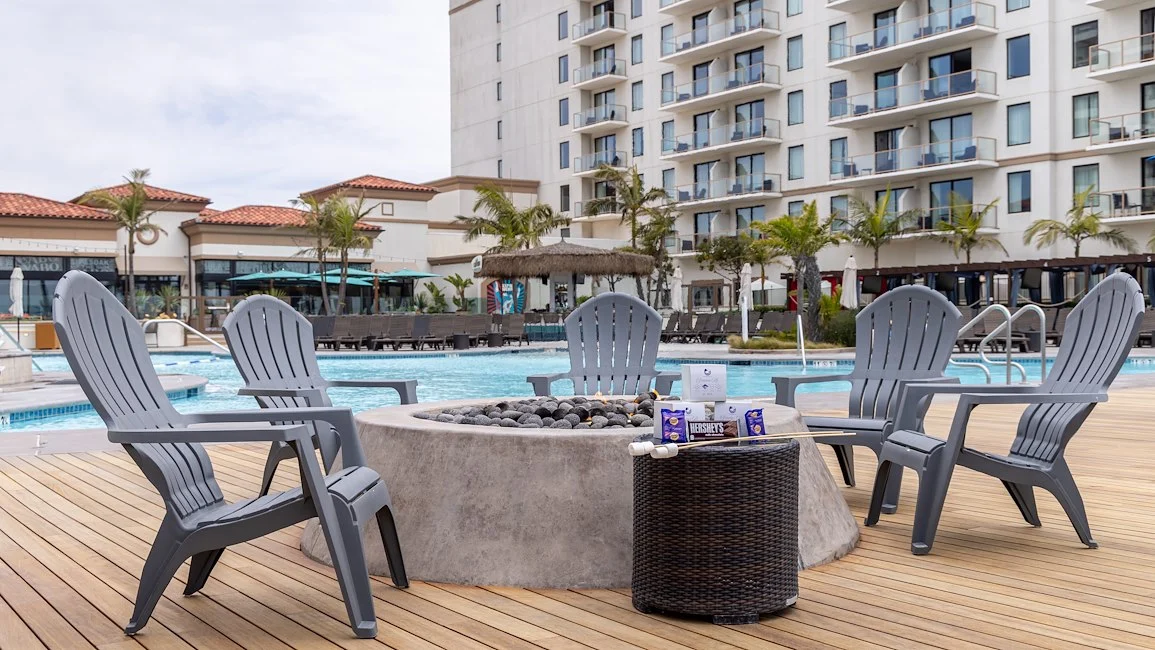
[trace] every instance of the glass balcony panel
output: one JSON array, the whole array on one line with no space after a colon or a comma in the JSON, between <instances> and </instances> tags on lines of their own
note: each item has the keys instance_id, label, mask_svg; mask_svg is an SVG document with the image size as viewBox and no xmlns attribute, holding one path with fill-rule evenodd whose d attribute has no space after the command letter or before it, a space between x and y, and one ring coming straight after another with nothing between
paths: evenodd
<instances>
[{"instance_id":1,"label":"glass balcony panel","mask_svg":"<svg viewBox=\"0 0 1155 650\"><path fill-rule=\"evenodd\" d=\"M624 13L607 12L596 15L573 26L572 31L572 39L577 40L604 30L611 29L626 29L626 18Z\"/></svg>"},{"instance_id":2,"label":"glass balcony panel","mask_svg":"<svg viewBox=\"0 0 1155 650\"><path fill-rule=\"evenodd\" d=\"M942 206L928 209L919 215L915 228L922 231L932 231L937 229L939 223L951 223L960 213L964 215L968 209L973 213L979 213L988 208L991 204L975 204L971 205ZM998 211L997 204L986 213L981 228L998 229Z\"/></svg>"},{"instance_id":3,"label":"glass balcony panel","mask_svg":"<svg viewBox=\"0 0 1155 650\"><path fill-rule=\"evenodd\" d=\"M581 67L574 70L573 77L573 83L578 84L598 78L603 76L616 74L621 75L625 74L626 66L625 61L621 59L602 59Z\"/></svg>"},{"instance_id":4,"label":"glass balcony panel","mask_svg":"<svg viewBox=\"0 0 1155 650\"><path fill-rule=\"evenodd\" d=\"M897 86L885 88L844 98L831 99L829 114L838 116L842 119L958 96L975 93L996 93L996 76L993 72L982 70L969 70L948 75Z\"/></svg>"},{"instance_id":5,"label":"glass balcony panel","mask_svg":"<svg viewBox=\"0 0 1155 650\"><path fill-rule=\"evenodd\" d=\"M722 22L712 24L674 37L662 42L662 56L681 52L712 43L755 29L779 29L779 16L777 12L765 9L739 15Z\"/></svg>"},{"instance_id":6,"label":"glass balcony panel","mask_svg":"<svg viewBox=\"0 0 1155 650\"><path fill-rule=\"evenodd\" d=\"M924 169L936 166L977 161L994 161L996 154L996 139L984 137L972 137L854 156L847 159L832 161L831 180L867 177L888 173Z\"/></svg>"},{"instance_id":7,"label":"glass balcony panel","mask_svg":"<svg viewBox=\"0 0 1155 650\"><path fill-rule=\"evenodd\" d=\"M781 176L777 174L759 173L730 178L701 181L686 185L678 186L677 191L677 200L682 202L724 199L730 197L756 193L769 193L781 191Z\"/></svg>"},{"instance_id":8,"label":"glass balcony panel","mask_svg":"<svg viewBox=\"0 0 1155 650\"><path fill-rule=\"evenodd\" d=\"M580 128L608 121L626 121L628 113L626 107L623 105L612 104L593 107L575 114L573 120L574 128Z\"/></svg>"},{"instance_id":9,"label":"glass balcony panel","mask_svg":"<svg viewBox=\"0 0 1155 650\"><path fill-rule=\"evenodd\" d=\"M663 90L662 103L664 105L719 93L741 87L761 83L779 84L779 69L776 65L764 64L758 64L753 66L739 67L734 70L677 85L673 90Z\"/></svg>"},{"instance_id":10,"label":"glass balcony panel","mask_svg":"<svg viewBox=\"0 0 1155 650\"><path fill-rule=\"evenodd\" d=\"M625 152L621 151L603 151L589 154L576 158L574 162L574 173L582 173L596 170L603 165L609 165L613 167L624 167L627 163L628 158Z\"/></svg>"},{"instance_id":11,"label":"glass balcony panel","mask_svg":"<svg viewBox=\"0 0 1155 650\"><path fill-rule=\"evenodd\" d=\"M995 28L996 8L992 5L979 2L972 2L891 25L886 26L830 42L829 55L831 62L913 42L925 38L978 25Z\"/></svg>"},{"instance_id":12,"label":"glass balcony panel","mask_svg":"<svg viewBox=\"0 0 1155 650\"><path fill-rule=\"evenodd\" d=\"M1098 145L1116 143L1136 139L1155 138L1155 109L1142 112L1091 120L1090 129L1090 145Z\"/></svg>"},{"instance_id":13,"label":"glass balcony panel","mask_svg":"<svg viewBox=\"0 0 1155 650\"><path fill-rule=\"evenodd\" d=\"M1155 32L1108 43L1092 46L1090 52L1090 73L1100 72L1132 64L1155 61Z\"/></svg>"},{"instance_id":14,"label":"glass balcony panel","mask_svg":"<svg viewBox=\"0 0 1155 650\"><path fill-rule=\"evenodd\" d=\"M1091 198L1097 202L1102 217L1114 219L1147 215L1155 215L1155 187L1141 187L1093 194Z\"/></svg>"},{"instance_id":15,"label":"glass balcony panel","mask_svg":"<svg viewBox=\"0 0 1155 650\"><path fill-rule=\"evenodd\" d=\"M780 121L768 118L757 118L737 123L716 127L679 136L674 139L663 139L663 153L681 153L759 138L780 138Z\"/></svg>"}]
</instances>

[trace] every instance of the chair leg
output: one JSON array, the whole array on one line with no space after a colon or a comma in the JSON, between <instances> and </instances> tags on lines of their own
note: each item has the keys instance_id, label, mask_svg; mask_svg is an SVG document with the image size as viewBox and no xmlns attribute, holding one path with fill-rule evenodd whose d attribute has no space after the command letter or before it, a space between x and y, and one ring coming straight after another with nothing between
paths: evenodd
<instances>
[{"instance_id":1,"label":"chair leg","mask_svg":"<svg viewBox=\"0 0 1155 650\"><path fill-rule=\"evenodd\" d=\"M845 484L852 487L856 485L855 479L854 458L854 453L852 445L832 445L832 447L842 473Z\"/></svg>"},{"instance_id":2,"label":"chair leg","mask_svg":"<svg viewBox=\"0 0 1155 650\"><path fill-rule=\"evenodd\" d=\"M1047 475L1051 484L1042 486L1052 493L1063 508L1080 538L1083 543L1090 548L1098 548L1098 544L1092 537L1083 501L1077 486L1069 470L1061 460L1055 464Z\"/></svg>"},{"instance_id":3,"label":"chair leg","mask_svg":"<svg viewBox=\"0 0 1155 650\"><path fill-rule=\"evenodd\" d=\"M133 614L125 630L126 634L133 635L140 631L147 624L156 605L175 574L182 564L186 556L181 552L180 543L170 531L167 518L158 533L142 570Z\"/></svg>"},{"instance_id":4,"label":"chair leg","mask_svg":"<svg viewBox=\"0 0 1155 650\"><path fill-rule=\"evenodd\" d=\"M371 638L376 636L377 626L370 580L360 531L347 504L330 495L324 495L332 500L339 528L340 547L327 535L331 556L340 583L353 630L358 638ZM341 575L347 575L350 584L346 584ZM342 564L347 571L341 570Z\"/></svg>"},{"instance_id":5,"label":"chair leg","mask_svg":"<svg viewBox=\"0 0 1155 650\"><path fill-rule=\"evenodd\" d=\"M222 548L199 553L193 556L190 563L189 577L183 594L187 596L197 593L204 587L212 571L225 549Z\"/></svg>"},{"instance_id":6,"label":"chair leg","mask_svg":"<svg viewBox=\"0 0 1155 650\"><path fill-rule=\"evenodd\" d=\"M1009 482L1004 480L1002 483L1019 509L1025 521L1033 526L1037 527L1041 526L1033 491L1033 487L1029 484L1022 484Z\"/></svg>"},{"instance_id":7,"label":"chair leg","mask_svg":"<svg viewBox=\"0 0 1155 650\"><path fill-rule=\"evenodd\" d=\"M881 508L882 514L893 514L897 511L898 503L901 491L904 467L895 463L891 468L885 489L884 499Z\"/></svg>"},{"instance_id":8,"label":"chair leg","mask_svg":"<svg viewBox=\"0 0 1155 650\"><path fill-rule=\"evenodd\" d=\"M891 474L893 468L900 467L889 461L881 461L878 466L877 469L867 516L864 523L867 527L876 525L882 512L884 504L884 497L888 490L888 484L892 478Z\"/></svg>"},{"instance_id":9,"label":"chair leg","mask_svg":"<svg viewBox=\"0 0 1155 650\"><path fill-rule=\"evenodd\" d=\"M387 506L380 509L376 514L377 521L384 547L391 577L395 586L406 589L409 585L406 573L400 544L394 519L390 508Z\"/></svg>"},{"instance_id":10,"label":"chair leg","mask_svg":"<svg viewBox=\"0 0 1155 650\"><path fill-rule=\"evenodd\" d=\"M281 460L278 445L274 443L269 452L263 472L259 496L264 496L269 493L274 476L278 466Z\"/></svg>"},{"instance_id":11,"label":"chair leg","mask_svg":"<svg viewBox=\"0 0 1155 650\"><path fill-rule=\"evenodd\" d=\"M912 535L911 552L916 555L924 555L929 553L933 545L946 496L954 468L953 459L944 456L944 450L940 447L929 455L924 469L920 474L919 487Z\"/></svg>"}]
</instances>

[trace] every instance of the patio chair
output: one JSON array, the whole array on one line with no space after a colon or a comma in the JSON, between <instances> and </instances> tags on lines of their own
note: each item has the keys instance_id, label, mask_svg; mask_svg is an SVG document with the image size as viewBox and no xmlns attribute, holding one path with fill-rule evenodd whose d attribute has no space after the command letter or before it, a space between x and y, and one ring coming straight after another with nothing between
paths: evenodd
<instances>
[{"instance_id":1,"label":"patio chair","mask_svg":"<svg viewBox=\"0 0 1155 650\"><path fill-rule=\"evenodd\" d=\"M846 485L855 486L853 447L860 446L868 448L877 456L890 433L904 387L911 382L958 382L944 376L961 320L961 313L942 294L926 287L910 285L884 293L856 316L856 351L853 371L841 375L781 376L773 377L777 404L792 407L796 406L796 391L801 385L828 382L851 382L848 417L806 416L803 421L810 430L843 430L848 435L824 438L818 441L832 446ZM900 482L895 481L885 503L890 512L896 507ZM914 428L921 428L925 407L915 413Z\"/></svg>"},{"instance_id":2,"label":"patio chair","mask_svg":"<svg viewBox=\"0 0 1155 650\"><path fill-rule=\"evenodd\" d=\"M680 313L676 331L668 337L667 342L688 342L686 338L694 331L695 316L693 312L689 311Z\"/></svg>"},{"instance_id":3,"label":"patio chair","mask_svg":"<svg viewBox=\"0 0 1155 650\"><path fill-rule=\"evenodd\" d=\"M424 317L428 323L428 328L424 335L417 341L415 348L424 348L427 344L435 349L443 349L447 343L451 343L454 335L460 329L457 325L458 317L453 315L435 314Z\"/></svg>"},{"instance_id":4,"label":"patio chair","mask_svg":"<svg viewBox=\"0 0 1155 650\"><path fill-rule=\"evenodd\" d=\"M333 406L327 392L328 388L382 388L396 391L402 404L417 404L417 380L327 380L322 375L315 355L303 344L311 335L309 325L297 311L280 300L266 296L252 296L237 304L223 324L224 335L233 359L246 385L237 394L255 397L262 409L277 409ZM279 462L296 457L296 452L289 444L274 442L266 461L260 492L264 496L269 490ZM320 450L334 449L336 432L320 424L307 424L313 432L314 443Z\"/></svg>"},{"instance_id":5,"label":"patio chair","mask_svg":"<svg viewBox=\"0 0 1155 650\"><path fill-rule=\"evenodd\" d=\"M400 348L400 341L412 337L415 317L409 314L400 314L389 317L388 328L384 334L371 340L367 346L374 350L382 350L387 345L395 350Z\"/></svg>"},{"instance_id":6,"label":"patio chair","mask_svg":"<svg viewBox=\"0 0 1155 650\"><path fill-rule=\"evenodd\" d=\"M360 528L374 516L380 528L394 585L408 586L388 490L378 474L366 465L351 410L334 408L255 409L215 413L180 414L170 403L151 362L139 322L97 280L82 272L69 271L56 286L53 308L55 331L79 385L107 426L109 441L121 444L162 497L166 512L141 574L134 611L124 631L134 635L144 627L172 578L186 560L192 558L184 595L200 592L226 548L317 517L325 537L353 631L359 638L376 636L376 619ZM300 467L301 487L226 504L203 443L240 443L277 441L294 447ZM335 430L344 469L324 475L313 448L310 428L300 424L275 424L283 421L324 423Z\"/></svg>"},{"instance_id":7,"label":"patio chair","mask_svg":"<svg viewBox=\"0 0 1155 650\"><path fill-rule=\"evenodd\" d=\"M569 315L564 324L571 370L561 373L527 377L537 396L551 395L551 385L558 380L572 379L576 394L633 395L649 390L652 382L661 395L669 395L673 381L680 378L680 373L659 373L655 368L661 329L661 316L638 298L618 293L606 293L588 300Z\"/></svg>"},{"instance_id":8,"label":"patio chair","mask_svg":"<svg viewBox=\"0 0 1155 650\"><path fill-rule=\"evenodd\" d=\"M351 321L349 317L326 316L331 322L328 335L322 336L318 336L315 340L315 346L320 345L329 347L336 351L339 346L338 341L351 335Z\"/></svg>"},{"instance_id":9,"label":"patio chair","mask_svg":"<svg viewBox=\"0 0 1155 650\"><path fill-rule=\"evenodd\" d=\"M1144 313L1141 323L1138 336L1136 343L1136 347L1142 347L1145 342L1148 345L1155 346L1155 311L1150 311Z\"/></svg>"},{"instance_id":10,"label":"patio chair","mask_svg":"<svg viewBox=\"0 0 1155 650\"><path fill-rule=\"evenodd\" d=\"M525 329L525 314L508 314L503 320L503 339L507 343L517 340L519 348L524 342L528 344L528 336Z\"/></svg>"},{"instance_id":11,"label":"patio chair","mask_svg":"<svg viewBox=\"0 0 1155 650\"><path fill-rule=\"evenodd\" d=\"M342 345L353 348L359 352L366 339L370 337L370 322L368 318L363 316L343 316L338 318L338 323L342 320L349 322L347 331L345 335L335 339L334 350L339 349Z\"/></svg>"},{"instance_id":12,"label":"patio chair","mask_svg":"<svg viewBox=\"0 0 1155 650\"><path fill-rule=\"evenodd\" d=\"M672 312L667 320L660 336L660 342L669 342L673 336L677 334L678 326L681 312Z\"/></svg>"},{"instance_id":13,"label":"patio chair","mask_svg":"<svg viewBox=\"0 0 1155 650\"><path fill-rule=\"evenodd\" d=\"M1084 545L1095 548L1081 496L1063 456L1065 447L1096 405L1107 400L1107 389L1118 373L1136 339L1144 311L1144 299L1137 281L1120 271L1103 280L1083 298L1066 319L1063 341L1047 378L1040 385L950 386L914 383L907 385L893 431L883 444L866 526L878 524L882 495L891 483L899 481L902 466L914 469L920 477L910 550L918 556L931 551L947 491L956 464L1001 480L1026 522L1036 527L1041 525L1032 489L1038 486L1052 493L1063 508ZM1020 404L1028 406L1021 417L1008 455L984 452L964 446L971 410L985 404ZM921 415L934 395L946 393L960 396L946 441L920 432Z\"/></svg>"},{"instance_id":14,"label":"patio chair","mask_svg":"<svg viewBox=\"0 0 1155 650\"><path fill-rule=\"evenodd\" d=\"M313 326L314 342L314 350L320 343L320 342L331 337L333 333L335 318L330 316L315 316L310 318L310 321Z\"/></svg>"}]
</instances>

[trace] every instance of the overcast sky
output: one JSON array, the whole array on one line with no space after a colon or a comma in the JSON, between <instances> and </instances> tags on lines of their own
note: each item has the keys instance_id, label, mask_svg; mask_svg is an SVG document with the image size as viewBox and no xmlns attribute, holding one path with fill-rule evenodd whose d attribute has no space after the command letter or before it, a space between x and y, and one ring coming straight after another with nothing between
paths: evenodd
<instances>
[{"instance_id":1,"label":"overcast sky","mask_svg":"<svg viewBox=\"0 0 1155 650\"><path fill-rule=\"evenodd\" d=\"M0 77L4 88L0 109L0 189L66 200L96 187L114 184L133 167L150 167L155 185L210 197L218 210L249 203L282 204L302 191L368 173L421 183L450 174L449 137L448 2L431 0L0 0Z\"/></svg>"}]
</instances>

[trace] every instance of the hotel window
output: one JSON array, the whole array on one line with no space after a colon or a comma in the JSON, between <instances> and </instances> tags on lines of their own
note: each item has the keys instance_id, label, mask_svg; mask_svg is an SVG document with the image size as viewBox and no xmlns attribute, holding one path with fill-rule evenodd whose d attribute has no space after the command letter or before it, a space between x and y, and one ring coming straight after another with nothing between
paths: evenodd
<instances>
[{"instance_id":1,"label":"hotel window","mask_svg":"<svg viewBox=\"0 0 1155 650\"><path fill-rule=\"evenodd\" d=\"M1007 78L1011 79L1029 76L1031 71L1030 52L1030 34L1020 36L1006 40L1007 54Z\"/></svg>"},{"instance_id":2,"label":"hotel window","mask_svg":"<svg viewBox=\"0 0 1155 650\"><path fill-rule=\"evenodd\" d=\"M496 45L496 61L501 63L502 59L502 45L499 41Z\"/></svg>"},{"instance_id":3,"label":"hotel window","mask_svg":"<svg viewBox=\"0 0 1155 650\"><path fill-rule=\"evenodd\" d=\"M800 35L788 39L787 44L787 71L799 69L803 66L803 45L802 36Z\"/></svg>"},{"instance_id":4,"label":"hotel window","mask_svg":"<svg viewBox=\"0 0 1155 650\"><path fill-rule=\"evenodd\" d=\"M634 111L638 111L643 109L644 100L643 87L643 81L636 81L631 86L631 100L632 104L631 109Z\"/></svg>"},{"instance_id":5,"label":"hotel window","mask_svg":"<svg viewBox=\"0 0 1155 650\"><path fill-rule=\"evenodd\" d=\"M661 103L663 104L668 103L673 101L675 97L674 84L674 76L673 72L667 72L662 74L661 79Z\"/></svg>"},{"instance_id":6,"label":"hotel window","mask_svg":"<svg viewBox=\"0 0 1155 650\"><path fill-rule=\"evenodd\" d=\"M802 145L789 147L788 152L788 180L798 180L804 178L804 149Z\"/></svg>"},{"instance_id":7,"label":"hotel window","mask_svg":"<svg viewBox=\"0 0 1155 650\"><path fill-rule=\"evenodd\" d=\"M634 65L639 64L643 62L643 35L636 35L631 38L631 64Z\"/></svg>"},{"instance_id":8,"label":"hotel window","mask_svg":"<svg viewBox=\"0 0 1155 650\"><path fill-rule=\"evenodd\" d=\"M669 24L661 27L660 34L660 56L665 56L673 53L675 48L674 39L674 24Z\"/></svg>"},{"instance_id":9,"label":"hotel window","mask_svg":"<svg viewBox=\"0 0 1155 650\"><path fill-rule=\"evenodd\" d=\"M794 125L803 123L804 111L804 99L802 90L792 92L787 95L788 109L788 125Z\"/></svg>"},{"instance_id":10,"label":"hotel window","mask_svg":"<svg viewBox=\"0 0 1155 650\"><path fill-rule=\"evenodd\" d=\"M1031 211L1031 171L1020 171L1007 174L1008 190L1008 213L1022 213Z\"/></svg>"},{"instance_id":11,"label":"hotel window","mask_svg":"<svg viewBox=\"0 0 1155 650\"><path fill-rule=\"evenodd\" d=\"M1007 0L1006 9L1007 12L1010 12L1030 7L1030 0Z\"/></svg>"},{"instance_id":12,"label":"hotel window","mask_svg":"<svg viewBox=\"0 0 1155 650\"><path fill-rule=\"evenodd\" d=\"M636 157L644 155L644 133L643 128L639 127L632 130L632 156Z\"/></svg>"},{"instance_id":13,"label":"hotel window","mask_svg":"<svg viewBox=\"0 0 1155 650\"><path fill-rule=\"evenodd\" d=\"M569 98L567 97L559 100L559 126L563 126L568 125L570 121Z\"/></svg>"},{"instance_id":14,"label":"hotel window","mask_svg":"<svg viewBox=\"0 0 1155 650\"><path fill-rule=\"evenodd\" d=\"M1099 101L1098 92L1073 96L1073 138L1087 137L1090 135L1090 122L1099 118Z\"/></svg>"},{"instance_id":15,"label":"hotel window","mask_svg":"<svg viewBox=\"0 0 1155 650\"><path fill-rule=\"evenodd\" d=\"M631 0L631 18L636 18L642 16L643 12L643 0Z\"/></svg>"},{"instance_id":16,"label":"hotel window","mask_svg":"<svg viewBox=\"0 0 1155 650\"><path fill-rule=\"evenodd\" d=\"M568 11L559 12L557 19L558 23L558 40L564 40L569 37L568 16Z\"/></svg>"},{"instance_id":17,"label":"hotel window","mask_svg":"<svg viewBox=\"0 0 1155 650\"><path fill-rule=\"evenodd\" d=\"M569 72L568 55L562 55L558 61L558 75L559 83L564 83L568 81L569 77Z\"/></svg>"},{"instance_id":18,"label":"hotel window","mask_svg":"<svg viewBox=\"0 0 1155 650\"><path fill-rule=\"evenodd\" d=\"M501 24L502 20L502 7L501 3L496 3L496 22Z\"/></svg>"},{"instance_id":19,"label":"hotel window","mask_svg":"<svg viewBox=\"0 0 1155 650\"><path fill-rule=\"evenodd\" d=\"M502 159L498 159L496 164L497 172L497 178L503 178L503 163Z\"/></svg>"},{"instance_id":20,"label":"hotel window","mask_svg":"<svg viewBox=\"0 0 1155 650\"><path fill-rule=\"evenodd\" d=\"M736 224L736 230L741 233L749 231L754 223L766 223L765 205L758 205L748 207L738 208L735 210ZM760 233L753 233L756 237Z\"/></svg>"},{"instance_id":21,"label":"hotel window","mask_svg":"<svg viewBox=\"0 0 1155 650\"><path fill-rule=\"evenodd\" d=\"M676 168L669 168L661 170L662 182L662 187L671 198L675 195L676 179Z\"/></svg>"},{"instance_id":22,"label":"hotel window","mask_svg":"<svg viewBox=\"0 0 1155 650\"><path fill-rule=\"evenodd\" d=\"M835 118L847 115L848 105L846 100L848 92L846 80L840 80L830 83L829 118Z\"/></svg>"},{"instance_id":23,"label":"hotel window","mask_svg":"<svg viewBox=\"0 0 1155 650\"><path fill-rule=\"evenodd\" d=\"M1020 145L1030 143L1031 139L1031 104L1029 102L1007 106L1007 142L1008 146Z\"/></svg>"},{"instance_id":24,"label":"hotel window","mask_svg":"<svg viewBox=\"0 0 1155 650\"><path fill-rule=\"evenodd\" d=\"M1098 44L1098 24L1096 20L1072 26L1072 68L1087 67L1090 63L1090 51L1091 47Z\"/></svg>"},{"instance_id":25,"label":"hotel window","mask_svg":"<svg viewBox=\"0 0 1155 650\"><path fill-rule=\"evenodd\" d=\"M497 101L502 101L502 81L497 81L496 84L496 97Z\"/></svg>"},{"instance_id":26,"label":"hotel window","mask_svg":"<svg viewBox=\"0 0 1155 650\"><path fill-rule=\"evenodd\" d=\"M663 154L674 151L676 146L675 137L675 122L672 120L661 123L661 137L662 139L661 150Z\"/></svg>"},{"instance_id":27,"label":"hotel window","mask_svg":"<svg viewBox=\"0 0 1155 650\"><path fill-rule=\"evenodd\" d=\"M503 132L503 124L502 120L498 120L496 126L497 140L502 140Z\"/></svg>"},{"instance_id":28,"label":"hotel window","mask_svg":"<svg viewBox=\"0 0 1155 650\"><path fill-rule=\"evenodd\" d=\"M849 164L848 147L848 139L845 137L830 140L830 173L833 175L842 175L844 171Z\"/></svg>"},{"instance_id":29,"label":"hotel window","mask_svg":"<svg viewBox=\"0 0 1155 650\"><path fill-rule=\"evenodd\" d=\"M803 0L787 0L786 11L786 16L793 16L802 13L803 9Z\"/></svg>"},{"instance_id":30,"label":"hotel window","mask_svg":"<svg viewBox=\"0 0 1155 650\"><path fill-rule=\"evenodd\" d=\"M845 50L847 34L847 23L841 22L830 26L828 30L828 59L832 61L842 58L849 55L849 51Z\"/></svg>"},{"instance_id":31,"label":"hotel window","mask_svg":"<svg viewBox=\"0 0 1155 650\"><path fill-rule=\"evenodd\" d=\"M559 165L561 169L568 169L570 166L570 141L564 141L559 144Z\"/></svg>"},{"instance_id":32,"label":"hotel window","mask_svg":"<svg viewBox=\"0 0 1155 650\"><path fill-rule=\"evenodd\" d=\"M788 207L787 214L791 217L798 217L802 215L805 203L805 202L800 200L798 201L792 201L788 203Z\"/></svg>"},{"instance_id":33,"label":"hotel window","mask_svg":"<svg viewBox=\"0 0 1155 650\"><path fill-rule=\"evenodd\" d=\"M1078 194L1089 189L1095 193L1099 188L1099 164L1087 164L1073 167L1073 193ZM1098 206L1098 201L1097 197L1093 197L1092 201L1089 201L1089 205Z\"/></svg>"},{"instance_id":34,"label":"hotel window","mask_svg":"<svg viewBox=\"0 0 1155 650\"><path fill-rule=\"evenodd\" d=\"M559 189L559 208L561 212L569 212L571 209L571 202L570 187L567 183L566 185L561 185Z\"/></svg>"},{"instance_id":35,"label":"hotel window","mask_svg":"<svg viewBox=\"0 0 1155 650\"><path fill-rule=\"evenodd\" d=\"M832 230L837 232L846 230L850 225L847 221L849 214L849 197L846 195L839 195L830 197L830 215L832 218Z\"/></svg>"}]
</instances>

